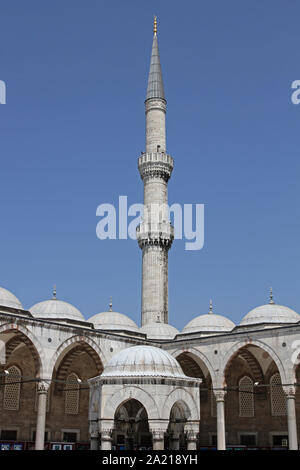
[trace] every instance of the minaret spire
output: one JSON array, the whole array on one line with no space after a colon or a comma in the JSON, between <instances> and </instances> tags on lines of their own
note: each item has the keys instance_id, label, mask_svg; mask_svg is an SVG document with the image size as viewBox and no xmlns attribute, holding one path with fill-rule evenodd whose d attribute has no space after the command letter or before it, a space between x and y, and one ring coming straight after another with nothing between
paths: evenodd
<instances>
[{"instance_id":1,"label":"minaret spire","mask_svg":"<svg viewBox=\"0 0 300 470\"><path fill-rule=\"evenodd\" d=\"M162 75L158 45L157 32L157 17L154 17L154 25L153 30L154 34L153 39L152 50L150 64L150 68L148 78L148 85L147 89L146 100L153 98L165 99L163 82Z\"/></svg>"},{"instance_id":2,"label":"minaret spire","mask_svg":"<svg viewBox=\"0 0 300 470\"><path fill-rule=\"evenodd\" d=\"M143 254L142 279L142 325L159 321L163 323L168 323L168 251L171 247L174 236L174 230L169 221L167 187L173 168L173 158L166 153L166 134L165 129L166 107L157 38L157 18L154 17L154 33L146 98L145 103L146 125L146 151L138 158L138 168L144 184L144 214L142 223L137 227L137 239Z\"/></svg>"}]
</instances>

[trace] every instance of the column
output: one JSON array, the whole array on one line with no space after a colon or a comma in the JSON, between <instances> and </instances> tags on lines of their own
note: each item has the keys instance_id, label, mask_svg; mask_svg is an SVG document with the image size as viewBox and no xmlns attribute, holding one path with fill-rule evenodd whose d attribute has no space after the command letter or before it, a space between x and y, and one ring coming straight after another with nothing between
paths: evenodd
<instances>
[{"instance_id":1,"label":"column","mask_svg":"<svg viewBox=\"0 0 300 470\"><path fill-rule=\"evenodd\" d=\"M220 450L226 450L225 433L225 418L224 409L225 391L217 391L213 393L215 393L217 410L217 449Z\"/></svg>"},{"instance_id":2,"label":"column","mask_svg":"<svg viewBox=\"0 0 300 470\"><path fill-rule=\"evenodd\" d=\"M287 412L288 428L289 450L298 450L297 426L296 421L295 392L296 394L295 386L284 386L283 388L286 395L287 403Z\"/></svg>"},{"instance_id":3,"label":"column","mask_svg":"<svg viewBox=\"0 0 300 470\"><path fill-rule=\"evenodd\" d=\"M101 450L108 450L108 451L112 450L112 429L103 429L101 432Z\"/></svg>"},{"instance_id":4,"label":"column","mask_svg":"<svg viewBox=\"0 0 300 470\"><path fill-rule=\"evenodd\" d=\"M185 430L187 441L187 450L197 450L197 437L199 430L199 423L194 423L188 422L185 426Z\"/></svg>"},{"instance_id":5,"label":"column","mask_svg":"<svg viewBox=\"0 0 300 470\"><path fill-rule=\"evenodd\" d=\"M153 430L152 432L153 446L153 450L164 450L164 430Z\"/></svg>"},{"instance_id":6,"label":"column","mask_svg":"<svg viewBox=\"0 0 300 470\"><path fill-rule=\"evenodd\" d=\"M93 433L91 433L90 438L90 450L99 450L99 433L97 432Z\"/></svg>"},{"instance_id":7,"label":"column","mask_svg":"<svg viewBox=\"0 0 300 470\"><path fill-rule=\"evenodd\" d=\"M35 450L44 450L44 446L45 426L46 422L47 402L47 394L49 389L50 383L43 380L41 380L38 384L37 390L38 400L37 422L36 427L36 431Z\"/></svg>"}]
</instances>

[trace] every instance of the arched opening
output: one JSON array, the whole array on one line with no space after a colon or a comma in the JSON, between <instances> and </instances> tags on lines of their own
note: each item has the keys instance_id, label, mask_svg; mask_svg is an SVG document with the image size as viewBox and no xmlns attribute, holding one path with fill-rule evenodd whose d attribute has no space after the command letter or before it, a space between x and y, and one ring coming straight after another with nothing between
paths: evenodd
<instances>
[{"instance_id":1,"label":"arched opening","mask_svg":"<svg viewBox=\"0 0 300 470\"><path fill-rule=\"evenodd\" d=\"M120 405L117 409L114 416L113 447L118 450L125 450L148 449L152 448L152 434L149 432L148 417L146 410L142 403L135 399L130 399Z\"/></svg>"},{"instance_id":2,"label":"arched opening","mask_svg":"<svg viewBox=\"0 0 300 470\"><path fill-rule=\"evenodd\" d=\"M192 377L201 378L202 382L200 388L200 410L201 415L200 424L200 431L198 441L198 446L213 446L216 444L217 434L216 411L216 405L211 375L208 368L202 359L193 352L189 351L185 351L178 354L176 358L180 364L185 375ZM183 438L181 437L180 445L183 445Z\"/></svg>"},{"instance_id":3,"label":"arched opening","mask_svg":"<svg viewBox=\"0 0 300 470\"><path fill-rule=\"evenodd\" d=\"M88 447L89 439L88 411L89 407L89 386L87 380L102 373L103 367L101 359L96 351L87 342L78 340L66 346L60 353L57 358L53 369L51 386L48 395L50 395L50 411L47 415L46 427L51 428L51 440L57 442L79 442Z\"/></svg>"},{"instance_id":4,"label":"arched opening","mask_svg":"<svg viewBox=\"0 0 300 470\"><path fill-rule=\"evenodd\" d=\"M1 326L0 338L5 345L5 355L4 359L5 363L0 365L0 416L1 424L0 441L10 440L11 441L25 441L29 442L33 440L33 433L36 426L36 392L37 380L42 372L41 357L34 342L34 338L30 339L30 334L28 331L28 336L23 332L21 327L9 324Z\"/></svg>"},{"instance_id":5,"label":"arched opening","mask_svg":"<svg viewBox=\"0 0 300 470\"><path fill-rule=\"evenodd\" d=\"M226 440L227 446L233 445L244 446L248 448L256 448L279 447L286 444L288 438L287 434L287 422L285 408L286 399L283 392L278 368L274 359L268 351L262 347L252 344L247 344L234 352L227 362L224 372L224 382L227 392L225 396L225 408ZM274 413L275 408L282 411Z\"/></svg>"},{"instance_id":6,"label":"arched opening","mask_svg":"<svg viewBox=\"0 0 300 470\"><path fill-rule=\"evenodd\" d=\"M169 424L166 435L165 444L165 449L174 450L184 450L187 448L185 434L185 427L189 414L185 404L181 401L177 401L173 406L170 413L170 419Z\"/></svg>"}]
</instances>

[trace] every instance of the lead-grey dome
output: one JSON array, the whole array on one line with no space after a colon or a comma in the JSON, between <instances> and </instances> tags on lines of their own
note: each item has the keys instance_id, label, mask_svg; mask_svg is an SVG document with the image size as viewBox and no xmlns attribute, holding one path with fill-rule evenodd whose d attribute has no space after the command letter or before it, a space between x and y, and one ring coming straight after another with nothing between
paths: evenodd
<instances>
[{"instance_id":1,"label":"lead-grey dome","mask_svg":"<svg viewBox=\"0 0 300 470\"><path fill-rule=\"evenodd\" d=\"M228 332L232 330L235 326L233 322L224 316L212 313L209 313L198 316L190 321L184 328L181 333L205 332L209 332L213 333L218 332Z\"/></svg>"},{"instance_id":2,"label":"lead-grey dome","mask_svg":"<svg viewBox=\"0 0 300 470\"><path fill-rule=\"evenodd\" d=\"M146 334L148 339L159 340L170 340L174 339L177 334L179 334L179 332L176 328L169 324L156 322L152 323L146 324L140 328L140 332Z\"/></svg>"},{"instance_id":3,"label":"lead-grey dome","mask_svg":"<svg viewBox=\"0 0 300 470\"><path fill-rule=\"evenodd\" d=\"M30 311L33 316L37 318L53 320L65 320L86 321L84 317L80 311L76 307L69 303L64 301L53 298L53 299L40 302L34 305L30 309Z\"/></svg>"},{"instance_id":4,"label":"lead-grey dome","mask_svg":"<svg viewBox=\"0 0 300 470\"><path fill-rule=\"evenodd\" d=\"M300 321L300 315L296 312L288 307L280 305L274 303L270 303L255 308L253 309L245 315L240 324L242 326L263 323L296 323Z\"/></svg>"},{"instance_id":5,"label":"lead-grey dome","mask_svg":"<svg viewBox=\"0 0 300 470\"><path fill-rule=\"evenodd\" d=\"M23 307L21 303L17 297L12 293L6 289L1 287L0 288L0 306L1 306L18 309L23 309Z\"/></svg>"},{"instance_id":6,"label":"lead-grey dome","mask_svg":"<svg viewBox=\"0 0 300 470\"><path fill-rule=\"evenodd\" d=\"M137 324L127 316L121 313L116 312L112 311L103 312L93 315L88 321L94 324L95 329L114 330L124 330L137 332L138 328Z\"/></svg>"},{"instance_id":7,"label":"lead-grey dome","mask_svg":"<svg viewBox=\"0 0 300 470\"><path fill-rule=\"evenodd\" d=\"M158 376L163 377L185 377L180 365L176 359L167 352L159 348L148 346L132 346L134 347L127 348L115 354L107 364L102 374L102 377L120 377L124 376L128 377L145 376L154 377Z\"/></svg>"}]
</instances>

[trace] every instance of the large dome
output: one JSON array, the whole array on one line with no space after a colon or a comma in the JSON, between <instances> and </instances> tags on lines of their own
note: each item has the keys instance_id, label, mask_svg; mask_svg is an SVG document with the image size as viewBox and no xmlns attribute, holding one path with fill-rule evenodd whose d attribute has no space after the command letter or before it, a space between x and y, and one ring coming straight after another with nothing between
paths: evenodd
<instances>
[{"instance_id":1,"label":"large dome","mask_svg":"<svg viewBox=\"0 0 300 470\"><path fill-rule=\"evenodd\" d=\"M86 321L84 317L81 313L76 307L71 304L64 301L53 298L53 299L41 302L36 304L30 308L30 311L33 316L37 318L53 320L67 320Z\"/></svg>"},{"instance_id":2,"label":"large dome","mask_svg":"<svg viewBox=\"0 0 300 470\"><path fill-rule=\"evenodd\" d=\"M179 334L179 332L176 328L171 325L164 323L154 322L156 323L152 323L146 324L140 328L140 332L146 334L148 339L166 340L170 340L174 339L177 334Z\"/></svg>"},{"instance_id":3,"label":"large dome","mask_svg":"<svg viewBox=\"0 0 300 470\"><path fill-rule=\"evenodd\" d=\"M125 349L116 354L107 364L103 372L102 377L117 377L124 376L128 377L145 376L154 377L158 376L163 377L185 377L180 365L174 357L164 350L150 346L134 346Z\"/></svg>"},{"instance_id":4,"label":"large dome","mask_svg":"<svg viewBox=\"0 0 300 470\"><path fill-rule=\"evenodd\" d=\"M293 310L288 307L280 305L274 303L270 303L255 308L250 311L246 315L242 320L240 324L242 326L255 324L268 323L295 323L300 321L300 315Z\"/></svg>"},{"instance_id":5,"label":"large dome","mask_svg":"<svg viewBox=\"0 0 300 470\"><path fill-rule=\"evenodd\" d=\"M94 324L95 329L114 330L122 330L138 332L138 327L135 322L125 315L121 313L110 311L106 312L99 313L91 317L88 321Z\"/></svg>"},{"instance_id":6,"label":"large dome","mask_svg":"<svg viewBox=\"0 0 300 470\"><path fill-rule=\"evenodd\" d=\"M0 287L0 306L8 307L10 308L19 309L23 310L23 307L21 303L16 296L9 291L4 288Z\"/></svg>"},{"instance_id":7,"label":"large dome","mask_svg":"<svg viewBox=\"0 0 300 470\"><path fill-rule=\"evenodd\" d=\"M182 331L182 333L205 332L228 332L232 330L235 326L233 322L224 316L212 313L201 315L193 319L186 325Z\"/></svg>"}]
</instances>

